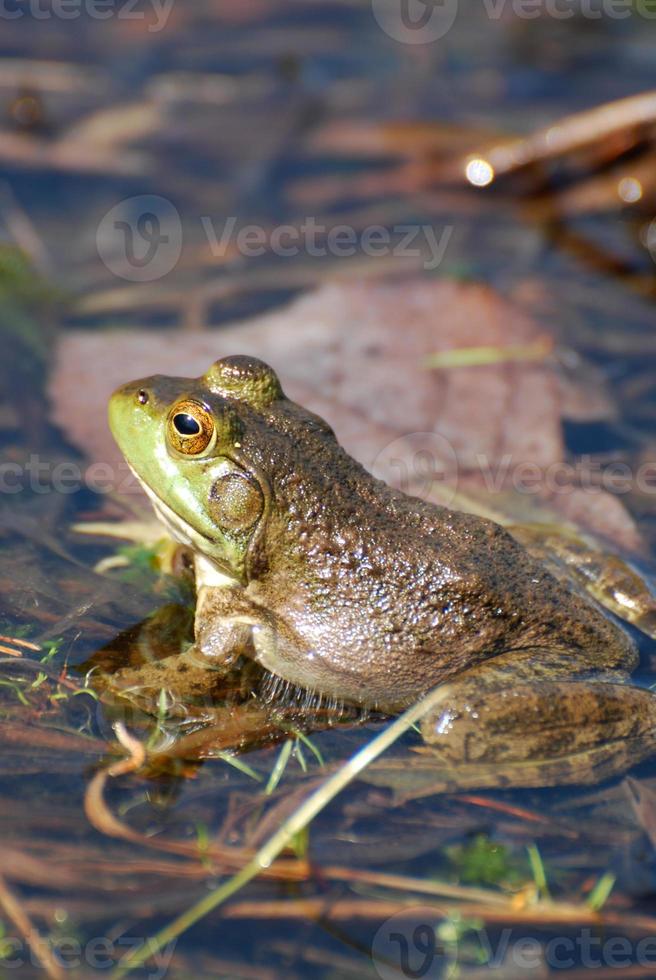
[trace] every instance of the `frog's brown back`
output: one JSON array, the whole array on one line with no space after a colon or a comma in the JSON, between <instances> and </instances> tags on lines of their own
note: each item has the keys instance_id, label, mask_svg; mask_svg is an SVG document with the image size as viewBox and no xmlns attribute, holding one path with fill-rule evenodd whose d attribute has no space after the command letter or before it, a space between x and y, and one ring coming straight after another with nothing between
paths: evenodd
<instances>
[{"instance_id":1,"label":"frog's brown back","mask_svg":"<svg viewBox=\"0 0 656 980\"><path fill-rule=\"evenodd\" d=\"M340 447L327 423L284 398L274 404L263 422L267 430L249 447L261 469L270 474L272 503L265 543L267 566L261 580L269 602L283 611L331 667L334 678L358 701L365 685L372 691L372 700L385 701L375 693L397 687L404 702L448 676L512 649L547 648L572 653L572 672L633 667L634 647L621 629L564 584L559 582L501 527L488 520L442 508L408 496L378 481Z\"/></svg>"}]
</instances>

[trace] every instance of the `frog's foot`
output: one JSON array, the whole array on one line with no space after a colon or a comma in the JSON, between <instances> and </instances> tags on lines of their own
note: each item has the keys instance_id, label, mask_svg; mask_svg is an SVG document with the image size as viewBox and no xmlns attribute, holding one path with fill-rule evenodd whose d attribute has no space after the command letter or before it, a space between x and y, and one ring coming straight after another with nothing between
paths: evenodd
<instances>
[{"instance_id":1,"label":"frog's foot","mask_svg":"<svg viewBox=\"0 0 656 980\"><path fill-rule=\"evenodd\" d=\"M276 714L254 700L242 703L222 704L207 711L203 719L203 724L164 742L160 749L155 748L150 754L149 763L156 768L167 760L179 759L194 761L215 757L223 752L245 752L287 738L289 733L284 725L284 719L278 718Z\"/></svg>"},{"instance_id":2,"label":"frog's foot","mask_svg":"<svg viewBox=\"0 0 656 980\"><path fill-rule=\"evenodd\" d=\"M122 668L103 679L102 686L105 693L132 701L146 711L156 710L163 691L171 714L187 712L182 706L189 704L212 703L214 698L219 697L226 684L223 672L209 670L206 664L200 665L195 664L192 657L183 654L168 657L139 665ZM180 706L180 710L176 712L175 705Z\"/></svg>"},{"instance_id":3,"label":"frog's foot","mask_svg":"<svg viewBox=\"0 0 656 980\"><path fill-rule=\"evenodd\" d=\"M606 552L573 532L560 531L549 525L512 525L508 530L532 555L542 561L557 578L569 580L592 596L598 603L622 619L630 623L651 637L656 638L656 597L649 584L632 565L617 555Z\"/></svg>"},{"instance_id":4,"label":"frog's foot","mask_svg":"<svg viewBox=\"0 0 656 980\"><path fill-rule=\"evenodd\" d=\"M421 753L430 752L443 779L435 781L453 789L514 786L533 787L580 783L591 784L624 772L656 751L656 696L651 691L607 681L538 679L496 688L482 687L473 680L464 679L453 684L454 695L447 707L426 716L422 723L422 734L428 746Z\"/></svg>"}]
</instances>

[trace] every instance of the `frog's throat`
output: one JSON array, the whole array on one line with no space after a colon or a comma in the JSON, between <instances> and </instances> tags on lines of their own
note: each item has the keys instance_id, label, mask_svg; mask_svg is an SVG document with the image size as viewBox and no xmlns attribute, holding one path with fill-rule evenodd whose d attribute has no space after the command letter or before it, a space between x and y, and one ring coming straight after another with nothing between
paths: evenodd
<instances>
[{"instance_id":1,"label":"frog's throat","mask_svg":"<svg viewBox=\"0 0 656 980\"><path fill-rule=\"evenodd\" d=\"M212 557L207 556L208 549L213 543L210 539L183 522L172 508L168 506L140 476L132 466L128 463L129 468L150 500L157 517L175 541L193 550L195 554L202 553L204 566L215 567L218 574L228 579L236 585L240 583L227 565Z\"/></svg>"}]
</instances>

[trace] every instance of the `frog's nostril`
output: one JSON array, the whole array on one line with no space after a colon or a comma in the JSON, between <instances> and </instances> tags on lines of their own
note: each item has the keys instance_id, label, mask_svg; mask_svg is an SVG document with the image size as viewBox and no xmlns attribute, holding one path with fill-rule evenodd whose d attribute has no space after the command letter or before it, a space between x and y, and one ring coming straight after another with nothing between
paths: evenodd
<instances>
[{"instance_id":1,"label":"frog's nostril","mask_svg":"<svg viewBox=\"0 0 656 980\"><path fill-rule=\"evenodd\" d=\"M138 391L137 395L137 399L140 404L144 404L148 403L149 399L149 394L147 390L142 388Z\"/></svg>"}]
</instances>

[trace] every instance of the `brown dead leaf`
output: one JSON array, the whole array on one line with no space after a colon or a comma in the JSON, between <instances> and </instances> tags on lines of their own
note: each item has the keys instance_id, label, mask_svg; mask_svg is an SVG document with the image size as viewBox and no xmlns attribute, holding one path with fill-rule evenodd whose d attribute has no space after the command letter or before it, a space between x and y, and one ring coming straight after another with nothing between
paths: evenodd
<instances>
[{"instance_id":1,"label":"brown dead leaf","mask_svg":"<svg viewBox=\"0 0 656 980\"><path fill-rule=\"evenodd\" d=\"M203 333L140 331L94 333L75 331L62 336L50 387L55 419L69 439L92 459L122 464L105 422L107 400L112 390L125 381L155 373L200 376L216 358L235 353L255 354L274 365L289 396L329 420L347 450L378 475L406 490L439 500L452 499L451 484L485 496L507 494L519 467L529 464L543 473L564 458L561 424L561 398L557 368L545 354L545 361L505 359L502 351L537 344L545 329L486 286L450 280L413 279L397 282L334 282L301 296L284 309ZM520 494L522 508L536 498L549 501L561 517L629 547L638 547L636 528L620 502L606 494L591 494L573 487L565 493ZM441 369L421 367L428 354L482 347L500 349L499 362Z\"/></svg>"}]
</instances>

